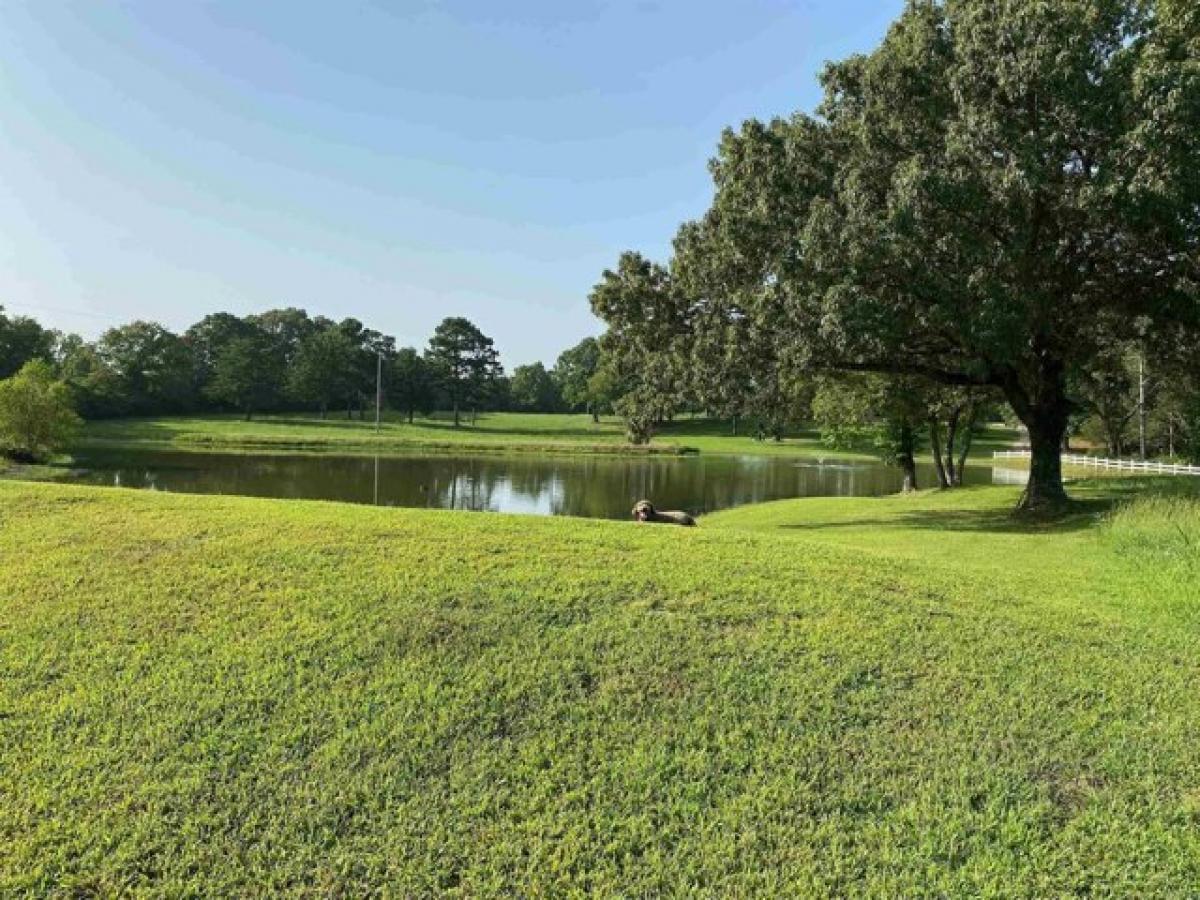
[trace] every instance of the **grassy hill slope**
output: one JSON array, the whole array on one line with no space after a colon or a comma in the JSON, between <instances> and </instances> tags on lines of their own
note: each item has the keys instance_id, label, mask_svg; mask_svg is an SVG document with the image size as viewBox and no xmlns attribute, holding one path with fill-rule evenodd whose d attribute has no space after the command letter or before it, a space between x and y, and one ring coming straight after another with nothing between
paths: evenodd
<instances>
[{"instance_id":1,"label":"grassy hill slope","mask_svg":"<svg viewBox=\"0 0 1200 900\"><path fill-rule=\"evenodd\" d=\"M873 500L793 501L719 513L692 531L604 522L371 508L0 482L0 895L97 892L360 894L383 885L397 895L726 894L1180 894L1200 883L1200 599L1196 596L1200 523L1192 500L1149 500L1109 522L1104 509L1125 483L1081 488L1092 504L1066 522L1031 530L1006 517L1016 492L1003 487Z\"/></svg>"}]
</instances>

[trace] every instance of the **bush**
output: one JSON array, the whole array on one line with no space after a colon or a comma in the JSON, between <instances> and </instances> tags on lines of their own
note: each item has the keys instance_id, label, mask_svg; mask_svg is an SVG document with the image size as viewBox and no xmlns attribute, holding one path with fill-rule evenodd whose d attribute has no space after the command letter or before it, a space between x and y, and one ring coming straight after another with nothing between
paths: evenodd
<instances>
[{"instance_id":1,"label":"bush","mask_svg":"<svg viewBox=\"0 0 1200 900\"><path fill-rule=\"evenodd\" d=\"M51 366L43 360L34 360L26 363L15 376L0 382L0 452L13 459L32 462L44 460L68 443L80 424L80 418L75 414L68 387L55 379Z\"/></svg>"}]
</instances>

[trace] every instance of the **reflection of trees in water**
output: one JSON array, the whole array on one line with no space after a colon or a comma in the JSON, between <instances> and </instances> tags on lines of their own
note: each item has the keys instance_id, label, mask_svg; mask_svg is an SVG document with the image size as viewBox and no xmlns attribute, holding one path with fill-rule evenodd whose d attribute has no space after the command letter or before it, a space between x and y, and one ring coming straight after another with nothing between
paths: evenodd
<instances>
[{"instance_id":1,"label":"reflection of trees in water","mask_svg":"<svg viewBox=\"0 0 1200 900\"><path fill-rule=\"evenodd\" d=\"M388 505L542 513L625 519L636 501L647 497L662 509L678 508L698 514L738 505L799 496L878 495L900 490L900 472L871 462L821 464L786 458L704 456L683 458L545 457L530 456L438 457L243 456L228 454L146 453L124 452L83 463L92 467L85 480L179 491L335 500ZM968 467L966 483L990 483L991 468ZM935 484L932 466L921 466L919 473L923 487Z\"/></svg>"},{"instance_id":2,"label":"reflection of trees in water","mask_svg":"<svg viewBox=\"0 0 1200 900\"><path fill-rule=\"evenodd\" d=\"M407 475L411 476L413 468L424 468L428 470L426 477L417 479L417 488L424 501L421 505L438 508L472 510L495 510L499 508L494 499L504 480L503 473L488 460L457 459L452 461L446 460L428 460L426 466L408 467ZM406 483L408 497L412 497L412 480Z\"/></svg>"}]
</instances>

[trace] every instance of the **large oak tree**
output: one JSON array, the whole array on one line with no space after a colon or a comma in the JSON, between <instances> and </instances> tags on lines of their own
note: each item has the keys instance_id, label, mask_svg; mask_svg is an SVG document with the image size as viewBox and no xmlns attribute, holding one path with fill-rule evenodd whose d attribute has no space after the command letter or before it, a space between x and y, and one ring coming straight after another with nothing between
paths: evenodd
<instances>
[{"instance_id":1,"label":"large oak tree","mask_svg":"<svg viewBox=\"0 0 1200 900\"><path fill-rule=\"evenodd\" d=\"M713 167L716 196L706 217L681 231L690 284L700 321L724 321L728 334L761 334L779 365L916 375L948 384L997 387L1029 431L1033 459L1022 506L1034 509L1063 501L1060 452L1074 400L1069 393L1070 376L1113 344L1162 329L1196 329L1200 208L1200 9L1186 0L925 0L910 3L877 50L829 66L823 77L826 96L816 116L748 124L724 136Z\"/></svg>"}]
</instances>

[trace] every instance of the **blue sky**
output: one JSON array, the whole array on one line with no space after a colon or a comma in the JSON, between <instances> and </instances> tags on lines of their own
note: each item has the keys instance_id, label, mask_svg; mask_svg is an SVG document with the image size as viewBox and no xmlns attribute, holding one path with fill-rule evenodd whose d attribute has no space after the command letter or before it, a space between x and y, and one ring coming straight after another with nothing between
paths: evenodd
<instances>
[{"instance_id":1,"label":"blue sky","mask_svg":"<svg viewBox=\"0 0 1200 900\"><path fill-rule=\"evenodd\" d=\"M113 324L144 317L179 330L214 310L248 313L290 304L336 318L352 316L418 347L445 315L466 315L494 338L507 366L543 359L601 329L585 299L600 273L627 247L664 259L678 223L703 212L711 192L706 163L724 126L812 107L820 98L816 78L824 61L873 46L903 0L685 0L397 1L389 4L293 2L29 2L5 3L0 23L0 306L91 337Z\"/></svg>"}]
</instances>

